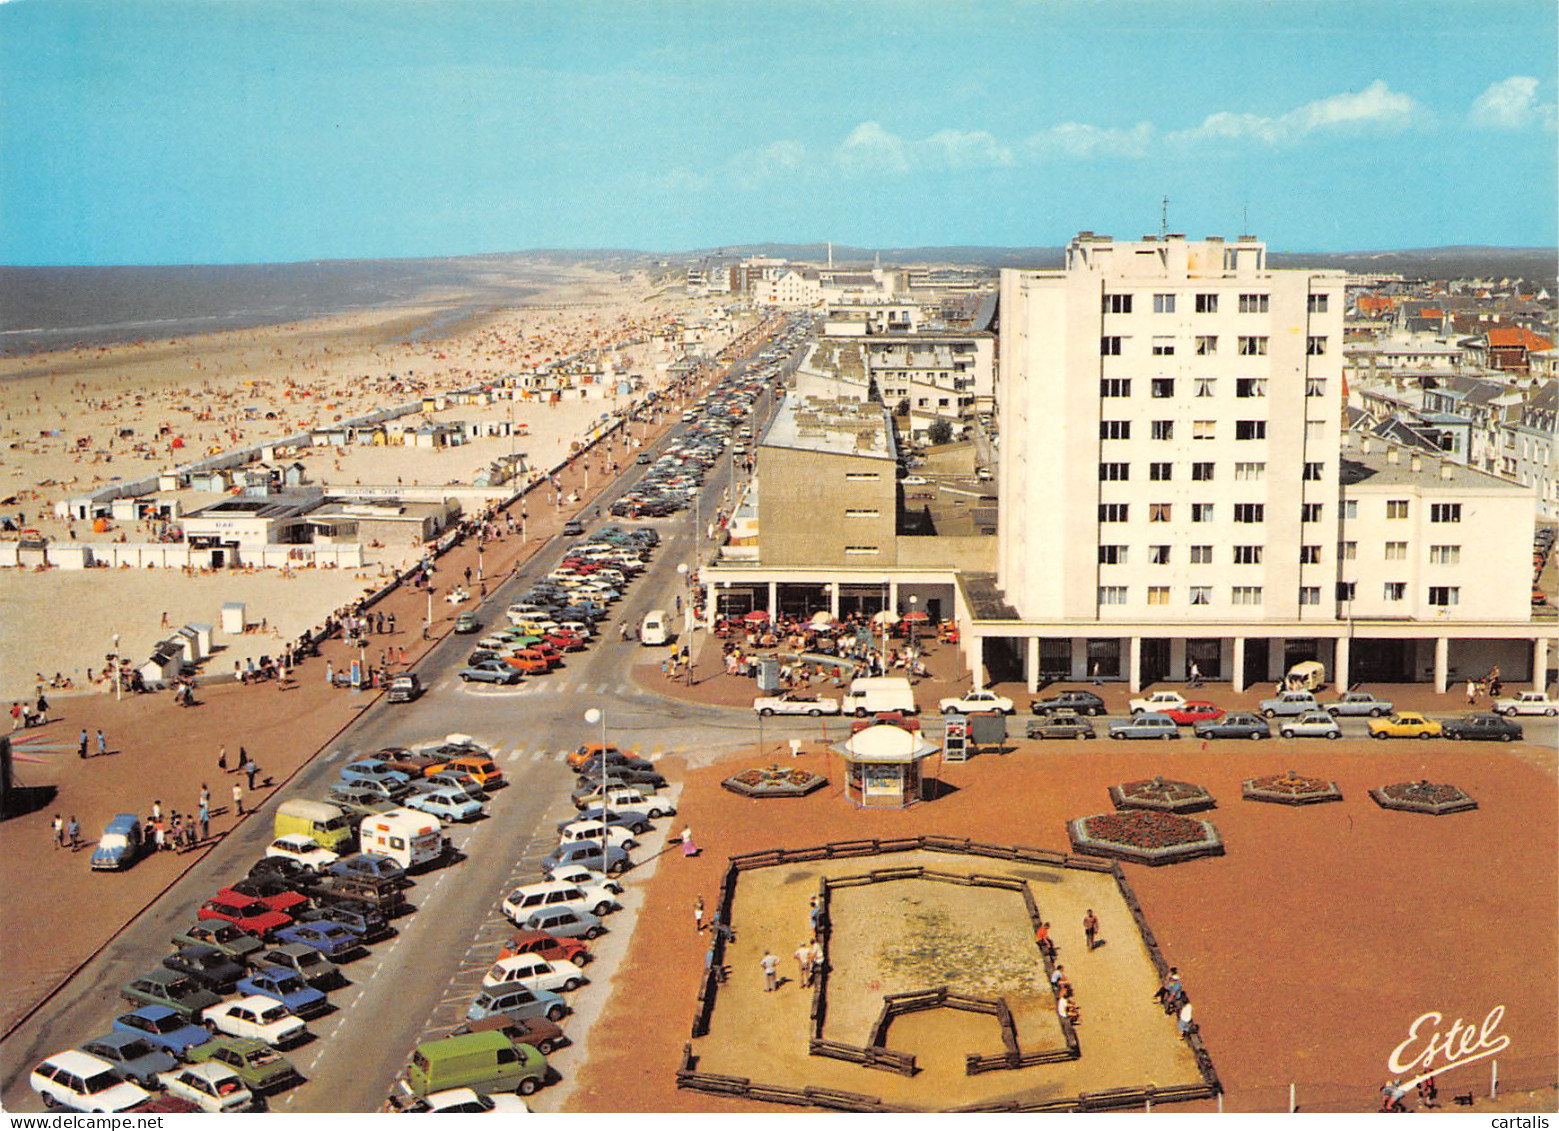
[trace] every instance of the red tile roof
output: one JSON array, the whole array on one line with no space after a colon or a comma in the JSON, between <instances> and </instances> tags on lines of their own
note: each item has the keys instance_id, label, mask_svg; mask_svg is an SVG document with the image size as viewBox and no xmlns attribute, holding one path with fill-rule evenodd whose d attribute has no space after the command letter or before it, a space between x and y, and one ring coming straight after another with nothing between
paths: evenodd
<instances>
[{"instance_id":1,"label":"red tile roof","mask_svg":"<svg viewBox=\"0 0 1559 1131\"><path fill-rule=\"evenodd\" d=\"M1529 351L1550 349L1553 345L1550 341L1521 327L1500 326L1491 328L1487 331L1486 338L1490 348L1506 349L1523 348Z\"/></svg>"}]
</instances>

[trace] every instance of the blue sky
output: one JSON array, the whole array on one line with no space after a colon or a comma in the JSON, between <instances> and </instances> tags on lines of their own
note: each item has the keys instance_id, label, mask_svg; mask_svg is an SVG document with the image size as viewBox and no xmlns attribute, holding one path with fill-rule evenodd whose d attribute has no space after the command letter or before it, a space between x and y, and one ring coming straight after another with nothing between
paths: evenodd
<instances>
[{"instance_id":1,"label":"blue sky","mask_svg":"<svg viewBox=\"0 0 1559 1131\"><path fill-rule=\"evenodd\" d=\"M1161 198L1168 195L1171 230L1235 236L1243 223L1278 250L1361 250L1455 244L1546 246L1556 243L1556 5L1544 2L1228 2L787 2L331 2L0 0L0 263L240 262L456 254L552 247L676 250L763 241L888 245L1058 245L1082 228L1130 237L1158 229Z\"/></svg>"}]
</instances>

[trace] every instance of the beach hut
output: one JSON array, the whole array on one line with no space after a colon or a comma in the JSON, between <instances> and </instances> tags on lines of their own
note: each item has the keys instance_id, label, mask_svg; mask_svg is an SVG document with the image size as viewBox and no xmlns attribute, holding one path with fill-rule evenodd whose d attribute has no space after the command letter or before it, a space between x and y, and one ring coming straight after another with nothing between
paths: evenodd
<instances>
[{"instance_id":1,"label":"beach hut","mask_svg":"<svg viewBox=\"0 0 1559 1131\"><path fill-rule=\"evenodd\" d=\"M184 648L179 644L165 640L158 643L149 659L140 666L139 670L143 680L148 684L169 684L181 674L184 660Z\"/></svg>"},{"instance_id":2,"label":"beach hut","mask_svg":"<svg viewBox=\"0 0 1559 1131\"><path fill-rule=\"evenodd\" d=\"M192 622L185 625L184 629L194 634L196 640L199 653L202 657L210 656L213 652L214 642L214 633L213 626L204 623Z\"/></svg>"},{"instance_id":3,"label":"beach hut","mask_svg":"<svg viewBox=\"0 0 1559 1131\"><path fill-rule=\"evenodd\" d=\"M245 602L224 602L221 608L221 623L222 631L229 635L242 635L245 631L247 624Z\"/></svg>"},{"instance_id":4,"label":"beach hut","mask_svg":"<svg viewBox=\"0 0 1559 1131\"><path fill-rule=\"evenodd\" d=\"M204 657L200 651L198 636L186 625L177 630L169 639L169 643L173 644L181 648L183 661L190 665L198 664Z\"/></svg>"},{"instance_id":5,"label":"beach hut","mask_svg":"<svg viewBox=\"0 0 1559 1131\"><path fill-rule=\"evenodd\" d=\"M830 749L844 758L847 765L845 796L860 808L906 808L922 798L923 773L922 762L941 749L917 733L886 723L870 726L856 733L847 741L832 745Z\"/></svg>"}]
</instances>

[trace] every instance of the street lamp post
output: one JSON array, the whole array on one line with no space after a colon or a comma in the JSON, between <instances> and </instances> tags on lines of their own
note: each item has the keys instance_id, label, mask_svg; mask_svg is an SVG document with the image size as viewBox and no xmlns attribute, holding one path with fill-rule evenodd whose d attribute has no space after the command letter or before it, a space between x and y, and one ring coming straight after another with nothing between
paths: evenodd
<instances>
[{"instance_id":1,"label":"street lamp post","mask_svg":"<svg viewBox=\"0 0 1559 1131\"><path fill-rule=\"evenodd\" d=\"M607 773L607 726L605 710L598 708L590 708L585 712L584 719L589 724L599 723L601 731L600 756L600 811L601 867L602 875L606 874L607 864L607 789L606 785Z\"/></svg>"},{"instance_id":2,"label":"street lamp post","mask_svg":"<svg viewBox=\"0 0 1559 1131\"><path fill-rule=\"evenodd\" d=\"M119 649L120 635L116 631L112 638L112 672L115 685L116 697L116 702L122 701L122 682L120 670L120 660Z\"/></svg>"}]
</instances>

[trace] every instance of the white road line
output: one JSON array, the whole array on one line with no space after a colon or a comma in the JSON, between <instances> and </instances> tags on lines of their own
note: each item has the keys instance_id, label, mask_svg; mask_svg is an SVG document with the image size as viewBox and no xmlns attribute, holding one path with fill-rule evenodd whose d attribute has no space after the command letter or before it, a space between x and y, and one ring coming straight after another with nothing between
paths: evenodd
<instances>
[{"instance_id":1,"label":"white road line","mask_svg":"<svg viewBox=\"0 0 1559 1131\"><path fill-rule=\"evenodd\" d=\"M549 752L543 749L535 750L531 755L531 761L539 761L546 757Z\"/></svg>"},{"instance_id":2,"label":"white road line","mask_svg":"<svg viewBox=\"0 0 1559 1131\"><path fill-rule=\"evenodd\" d=\"M506 762L511 763L517 761L521 756L522 752L518 747L509 754L505 760Z\"/></svg>"}]
</instances>

